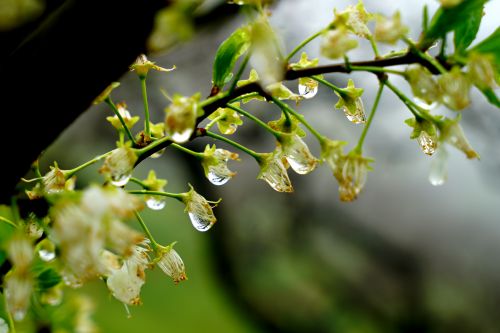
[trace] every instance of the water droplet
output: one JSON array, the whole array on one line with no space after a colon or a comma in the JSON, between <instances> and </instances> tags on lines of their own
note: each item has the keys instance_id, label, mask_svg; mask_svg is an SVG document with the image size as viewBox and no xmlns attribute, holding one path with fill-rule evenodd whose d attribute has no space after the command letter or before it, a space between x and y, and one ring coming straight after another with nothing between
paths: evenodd
<instances>
[{"instance_id":1,"label":"water droplet","mask_svg":"<svg viewBox=\"0 0 500 333\"><path fill-rule=\"evenodd\" d=\"M194 228L199 231L202 232L208 231L214 224L215 220L207 218L203 218L202 216L192 213L193 212L188 212L189 217Z\"/></svg>"},{"instance_id":2,"label":"water droplet","mask_svg":"<svg viewBox=\"0 0 500 333\"><path fill-rule=\"evenodd\" d=\"M311 87L307 85L299 84L298 87L299 95L306 99L310 99L314 97L317 94L318 90L318 85Z\"/></svg>"},{"instance_id":3,"label":"water droplet","mask_svg":"<svg viewBox=\"0 0 500 333\"><path fill-rule=\"evenodd\" d=\"M421 131L417 139L417 141L419 145L424 153L430 156L434 154L436 150L437 146L437 141L425 131Z\"/></svg>"},{"instance_id":4,"label":"water droplet","mask_svg":"<svg viewBox=\"0 0 500 333\"><path fill-rule=\"evenodd\" d=\"M150 209L155 210L160 210L164 208L166 204L166 202L163 197L157 196L147 196L146 200L146 204Z\"/></svg>"},{"instance_id":5,"label":"water droplet","mask_svg":"<svg viewBox=\"0 0 500 333\"><path fill-rule=\"evenodd\" d=\"M42 249L38 252L41 259L46 262L52 261L55 257L56 256L55 252L46 250L47 249Z\"/></svg>"},{"instance_id":6,"label":"water droplet","mask_svg":"<svg viewBox=\"0 0 500 333\"><path fill-rule=\"evenodd\" d=\"M112 174L111 179L111 184L117 187L121 187L126 185L130 179L131 178L131 174Z\"/></svg>"},{"instance_id":7,"label":"water droplet","mask_svg":"<svg viewBox=\"0 0 500 333\"><path fill-rule=\"evenodd\" d=\"M176 142L177 143L182 143L187 142L193 132L193 130L192 128L188 128L181 132L175 132L170 135L172 141Z\"/></svg>"},{"instance_id":8,"label":"water droplet","mask_svg":"<svg viewBox=\"0 0 500 333\"><path fill-rule=\"evenodd\" d=\"M42 294L40 299L41 303L49 305L54 306L60 305L63 299L63 292L62 288L58 287L53 287L47 291Z\"/></svg>"},{"instance_id":9,"label":"water droplet","mask_svg":"<svg viewBox=\"0 0 500 333\"><path fill-rule=\"evenodd\" d=\"M436 154L432 162L430 171L429 178L430 183L434 186L441 186L446 182L447 178L447 160L448 154L445 148L441 147L441 148L437 150Z\"/></svg>"},{"instance_id":10,"label":"water droplet","mask_svg":"<svg viewBox=\"0 0 500 333\"><path fill-rule=\"evenodd\" d=\"M13 311L12 315L14 320L17 321L22 321L26 315L27 312L26 309L17 309Z\"/></svg>"},{"instance_id":11,"label":"water droplet","mask_svg":"<svg viewBox=\"0 0 500 333\"><path fill-rule=\"evenodd\" d=\"M149 157L153 158L158 158L162 156L165 151L165 147L164 149L162 149L154 153Z\"/></svg>"},{"instance_id":12,"label":"water droplet","mask_svg":"<svg viewBox=\"0 0 500 333\"><path fill-rule=\"evenodd\" d=\"M355 124L360 124L365 123L366 119L363 102L362 102L361 98L356 98L355 103L356 109L354 113L351 113L351 110L345 105L342 107L346 117L350 121Z\"/></svg>"},{"instance_id":13,"label":"water droplet","mask_svg":"<svg viewBox=\"0 0 500 333\"><path fill-rule=\"evenodd\" d=\"M209 167L209 172L207 173L207 177L210 182L215 185L219 186L223 185L228 182L231 178L230 176L226 175L219 174L215 172L214 168Z\"/></svg>"},{"instance_id":14,"label":"water droplet","mask_svg":"<svg viewBox=\"0 0 500 333\"><path fill-rule=\"evenodd\" d=\"M81 280L72 273L66 271L64 272L63 270L62 275L62 276L64 284L72 288L79 288L83 286L83 284Z\"/></svg>"},{"instance_id":15,"label":"water droplet","mask_svg":"<svg viewBox=\"0 0 500 333\"><path fill-rule=\"evenodd\" d=\"M415 102L418 106L430 111L434 109L438 106L439 103L436 101L432 101L430 104L428 103L424 100L420 98L415 96L413 98Z\"/></svg>"}]
</instances>

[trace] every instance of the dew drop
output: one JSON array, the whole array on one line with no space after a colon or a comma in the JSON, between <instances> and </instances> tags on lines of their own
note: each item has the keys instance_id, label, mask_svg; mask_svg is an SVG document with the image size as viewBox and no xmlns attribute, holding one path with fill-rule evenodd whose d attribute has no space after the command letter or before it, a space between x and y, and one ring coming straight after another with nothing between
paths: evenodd
<instances>
[{"instance_id":1,"label":"dew drop","mask_svg":"<svg viewBox=\"0 0 500 333\"><path fill-rule=\"evenodd\" d=\"M171 136L171 140L177 143L182 143L187 142L193 132L193 130L192 128L188 128L181 132L177 132L171 133L170 138Z\"/></svg>"},{"instance_id":2,"label":"dew drop","mask_svg":"<svg viewBox=\"0 0 500 333\"><path fill-rule=\"evenodd\" d=\"M424 100L418 97L414 96L413 98L415 102L418 106L430 111L434 109L438 106L438 102L436 101L431 102L430 104L428 103Z\"/></svg>"},{"instance_id":3,"label":"dew drop","mask_svg":"<svg viewBox=\"0 0 500 333\"><path fill-rule=\"evenodd\" d=\"M22 321L26 315L27 312L26 309L17 309L13 311L12 315L14 320L17 321Z\"/></svg>"},{"instance_id":4,"label":"dew drop","mask_svg":"<svg viewBox=\"0 0 500 333\"><path fill-rule=\"evenodd\" d=\"M357 98L355 102L356 108L355 113L351 113L351 111L344 104L343 109L343 110L347 119L353 123L356 124L360 124L365 123L366 119L363 102L362 102L361 98Z\"/></svg>"},{"instance_id":5,"label":"dew drop","mask_svg":"<svg viewBox=\"0 0 500 333\"><path fill-rule=\"evenodd\" d=\"M188 212L189 217L194 228L199 231L202 232L208 231L213 225L214 224L214 220L212 219L204 218L198 215L191 212Z\"/></svg>"},{"instance_id":6,"label":"dew drop","mask_svg":"<svg viewBox=\"0 0 500 333\"><path fill-rule=\"evenodd\" d=\"M154 153L149 157L153 158L158 158L162 156L165 151L165 147L164 149L162 149Z\"/></svg>"},{"instance_id":7,"label":"dew drop","mask_svg":"<svg viewBox=\"0 0 500 333\"><path fill-rule=\"evenodd\" d=\"M446 150L443 148L438 149L433 161L432 160L431 168L429 176L429 182L434 186L441 186L446 182L447 178L447 159L448 155Z\"/></svg>"},{"instance_id":8,"label":"dew drop","mask_svg":"<svg viewBox=\"0 0 500 333\"><path fill-rule=\"evenodd\" d=\"M310 87L306 85L300 84L298 86L299 95L306 99L310 99L314 97L317 94L318 90L318 86Z\"/></svg>"},{"instance_id":9,"label":"dew drop","mask_svg":"<svg viewBox=\"0 0 500 333\"><path fill-rule=\"evenodd\" d=\"M154 196L148 196L146 199L146 204L150 209L155 210L161 210L165 207L166 203L166 201L162 198L164 197Z\"/></svg>"},{"instance_id":10,"label":"dew drop","mask_svg":"<svg viewBox=\"0 0 500 333\"><path fill-rule=\"evenodd\" d=\"M209 168L209 172L207 173L207 177L210 182L215 185L220 186L226 184L231 178L230 176L226 175L216 174L218 173L214 172L213 168Z\"/></svg>"},{"instance_id":11,"label":"dew drop","mask_svg":"<svg viewBox=\"0 0 500 333\"><path fill-rule=\"evenodd\" d=\"M131 174L113 174L111 177L111 184L117 187L121 187L126 185L130 179L131 178Z\"/></svg>"},{"instance_id":12,"label":"dew drop","mask_svg":"<svg viewBox=\"0 0 500 333\"><path fill-rule=\"evenodd\" d=\"M52 261L55 257L56 256L55 252L47 250L48 249L40 249L38 253L41 259L46 262Z\"/></svg>"}]
</instances>

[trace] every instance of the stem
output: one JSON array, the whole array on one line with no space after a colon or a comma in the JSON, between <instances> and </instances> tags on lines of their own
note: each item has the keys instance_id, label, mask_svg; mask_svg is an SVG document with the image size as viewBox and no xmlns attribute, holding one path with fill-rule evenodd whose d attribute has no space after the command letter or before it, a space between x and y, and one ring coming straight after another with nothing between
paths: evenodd
<instances>
[{"instance_id":1,"label":"stem","mask_svg":"<svg viewBox=\"0 0 500 333\"><path fill-rule=\"evenodd\" d=\"M357 144L354 150L361 154L362 150L362 148L365 138L370 127L378 106L382 93L384 87L384 83L383 82L379 82L379 88L370 114L366 124L361 135Z\"/></svg>"},{"instance_id":2,"label":"stem","mask_svg":"<svg viewBox=\"0 0 500 333\"><path fill-rule=\"evenodd\" d=\"M423 52L417 47L415 43L408 38L404 36L404 41L409 45L413 53L415 54L422 59L428 62L432 65L442 74L447 73L447 71L436 59L425 52Z\"/></svg>"},{"instance_id":3,"label":"stem","mask_svg":"<svg viewBox=\"0 0 500 333\"><path fill-rule=\"evenodd\" d=\"M254 121L255 123L271 133L272 134L278 139L281 137L281 133L273 129L268 125L261 120L250 113L238 107L228 103L227 107L237 112Z\"/></svg>"},{"instance_id":4,"label":"stem","mask_svg":"<svg viewBox=\"0 0 500 333\"><path fill-rule=\"evenodd\" d=\"M311 76L311 78L324 85L330 88L341 95L341 96L345 95L345 90L334 85L328 81L323 79L318 76Z\"/></svg>"},{"instance_id":5,"label":"stem","mask_svg":"<svg viewBox=\"0 0 500 333\"><path fill-rule=\"evenodd\" d=\"M150 122L150 118L148 102L147 91L146 80L146 76L140 76L142 94L144 107L145 117L145 133L147 137L151 137Z\"/></svg>"},{"instance_id":6,"label":"stem","mask_svg":"<svg viewBox=\"0 0 500 333\"><path fill-rule=\"evenodd\" d=\"M160 191L140 190L131 190L127 193L133 194L152 195L162 196L167 197L174 198L180 201L182 201L185 195L184 193L173 193ZM138 181L141 183L143 182Z\"/></svg>"},{"instance_id":7,"label":"stem","mask_svg":"<svg viewBox=\"0 0 500 333\"><path fill-rule=\"evenodd\" d=\"M251 53L249 50L246 55L242 63L241 64L239 69L233 80L229 90L229 94L232 94L237 85L237 83L241 77L247 65L250 58Z\"/></svg>"},{"instance_id":8,"label":"stem","mask_svg":"<svg viewBox=\"0 0 500 333\"><path fill-rule=\"evenodd\" d=\"M403 76L405 75L403 71L387 69L387 68L372 66L350 66L351 70L356 71L365 71L375 73L386 73L399 75Z\"/></svg>"},{"instance_id":9,"label":"stem","mask_svg":"<svg viewBox=\"0 0 500 333\"><path fill-rule=\"evenodd\" d=\"M208 130L219 121L225 117L224 115L221 115L217 117L209 122L205 127L206 130Z\"/></svg>"},{"instance_id":10,"label":"stem","mask_svg":"<svg viewBox=\"0 0 500 333\"><path fill-rule=\"evenodd\" d=\"M370 35L369 37L369 41L373 50L376 59L381 57L380 56L379 53L378 48L374 39L373 35Z\"/></svg>"},{"instance_id":11,"label":"stem","mask_svg":"<svg viewBox=\"0 0 500 333\"><path fill-rule=\"evenodd\" d=\"M238 149L246 153L254 158L258 161L262 160L260 154L250 149L245 147L242 145L223 136L222 136L210 131L205 131L205 135L221 141L225 142Z\"/></svg>"},{"instance_id":12,"label":"stem","mask_svg":"<svg viewBox=\"0 0 500 333\"><path fill-rule=\"evenodd\" d=\"M277 99L273 97L272 96L272 101L286 113L288 112L291 114L300 122L317 138L321 145L323 143L325 139L323 135L322 135L313 128L305 119L302 115L298 113L286 104Z\"/></svg>"},{"instance_id":13,"label":"stem","mask_svg":"<svg viewBox=\"0 0 500 333\"><path fill-rule=\"evenodd\" d=\"M111 108L115 114L118 118L122 125L127 135L131 141L134 145L136 144L135 140L132 134L124 121L123 117L121 115L116 106L112 101L110 97L107 97L105 100L106 104L108 104Z\"/></svg>"},{"instance_id":14,"label":"stem","mask_svg":"<svg viewBox=\"0 0 500 333\"><path fill-rule=\"evenodd\" d=\"M150 153L152 154L157 151L162 149L162 147L157 147L167 143L170 144L171 142L169 137L168 136L164 136L164 137L154 141L147 146L143 148L140 149L136 149L136 153L140 161L141 159L142 161L141 157L146 154Z\"/></svg>"},{"instance_id":15,"label":"stem","mask_svg":"<svg viewBox=\"0 0 500 333\"><path fill-rule=\"evenodd\" d=\"M111 151L104 154L98 156L93 159L88 161L77 167L73 169L63 171L66 178L70 178L71 177L76 173L89 166L93 164L106 157L112 153L112 151Z\"/></svg>"},{"instance_id":16,"label":"stem","mask_svg":"<svg viewBox=\"0 0 500 333\"><path fill-rule=\"evenodd\" d=\"M17 228L17 225L12 221L4 217L0 216L0 221L1 221L15 228Z\"/></svg>"},{"instance_id":17,"label":"stem","mask_svg":"<svg viewBox=\"0 0 500 333\"><path fill-rule=\"evenodd\" d=\"M137 211L134 211L134 213L141 227L148 238L150 239L153 250L156 252L158 247L160 246L155 240L152 235L150 231L146 225L144 221Z\"/></svg>"},{"instance_id":18,"label":"stem","mask_svg":"<svg viewBox=\"0 0 500 333\"><path fill-rule=\"evenodd\" d=\"M198 158L202 158L206 155L204 153L198 152L193 151L185 147L175 143L172 143L171 146L186 153L196 157Z\"/></svg>"},{"instance_id":19,"label":"stem","mask_svg":"<svg viewBox=\"0 0 500 333\"><path fill-rule=\"evenodd\" d=\"M145 189L149 190L149 186L142 181L134 177L131 177L129 181L130 181L139 185Z\"/></svg>"},{"instance_id":20,"label":"stem","mask_svg":"<svg viewBox=\"0 0 500 333\"><path fill-rule=\"evenodd\" d=\"M297 53L306 45L310 42L315 39L326 31L328 29L322 29L311 36L302 41L298 46L294 48L290 54L285 58L286 63L287 62Z\"/></svg>"},{"instance_id":21,"label":"stem","mask_svg":"<svg viewBox=\"0 0 500 333\"><path fill-rule=\"evenodd\" d=\"M417 105L407 96L403 93L400 90L387 80L384 83L387 87L393 91L408 108L417 119L427 118L425 111L423 110Z\"/></svg>"},{"instance_id":22,"label":"stem","mask_svg":"<svg viewBox=\"0 0 500 333\"><path fill-rule=\"evenodd\" d=\"M250 93L242 95L230 100L229 103L232 103L240 101L247 98L261 96L261 94L257 92L253 92L251 93Z\"/></svg>"}]
</instances>

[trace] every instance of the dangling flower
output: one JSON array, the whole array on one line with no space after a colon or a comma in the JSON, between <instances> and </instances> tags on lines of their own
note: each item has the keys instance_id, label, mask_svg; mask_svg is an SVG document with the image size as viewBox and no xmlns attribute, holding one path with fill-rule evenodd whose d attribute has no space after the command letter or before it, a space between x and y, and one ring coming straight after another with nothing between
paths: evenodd
<instances>
[{"instance_id":1,"label":"dangling flower","mask_svg":"<svg viewBox=\"0 0 500 333\"><path fill-rule=\"evenodd\" d=\"M99 104L103 102L108 98L112 91L113 90L119 86L121 84L118 82L113 82L108 86L107 86L103 92L99 95L97 96L93 102L93 104Z\"/></svg>"},{"instance_id":2,"label":"dangling flower","mask_svg":"<svg viewBox=\"0 0 500 333\"><path fill-rule=\"evenodd\" d=\"M137 57L137 58L134 64L131 65L130 68L131 71L135 71L138 75L140 77L146 77L148 73L151 69L164 72L169 72L175 69L176 67L175 65L171 68L168 69L155 65L155 63L148 60L146 56L147 55L142 54Z\"/></svg>"},{"instance_id":3,"label":"dangling flower","mask_svg":"<svg viewBox=\"0 0 500 333\"><path fill-rule=\"evenodd\" d=\"M356 124L364 123L366 119L363 102L360 97L363 93L363 89L355 87L352 79L349 79L347 87L341 92L334 91L339 98L339 100L335 106L335 107L339 109L343 109L347 119Z\"/></svg>"},{"instance_id":4,"label":"dangling flower","mask_svg":"<svg viewBox=\"0 0 500 333\"><path fill-rule=\"evenodd\" d=\"M237 112L229 108L219 108L207 118L209 119L217 121L218 128L221 133L225 135L230 135L235 133L238 127L244 123ZM241 103L234 103L233 106L239 107Z\"/></svg>"},{"instance_id":5,"label":"dangling flower","mask_svg":"<svg viewBox=\"0 0 500 333\"><path fill-rule=\"evenodd\" d=\"M404 121L409 126L413 128L413 131L410 136L410 139L416 139L419 145L424 153L430 156L434 154L438 146L438 139L437 128L435 124L427 120L422 119L411 118Z\"/></svg>"},{"instance_id":6,"label":"dangling flower","mask_svg":"<svg viewBox=\"0 0 500 333\"><path fill-rule=\"evenodd\" d=\"M222 149L216 149L215 145L211 146L207 145L203 154L202 161L202 165L204 169L205 175L210 182L215 185L222 185L228 182L236 173L229 170L227 164L229 160L238 160L238 154Z\"/></svg>"},{"instance_id":7,"label":"dangling flower","mask_svg":"<svg viewBox=\"0 0 500 333\"><path fill-rule=\"evenodd\" d=\"M283 157L281 147L278 146L273 153L269 153L261 154L261 158L259 160L260 172L257 178L264 180L275 190L279 192L293 192L293 188L285 167L282 160Z\"/></svg>"},{"instance_id":8,"label":"dangling flower","mask_svg":"<svg viewBox=\"0 0 500 333\"><path fill-rule=\"evenodd\" d=\"M296 134L288 134L282 133L279 141L282 146L283 151L283 155L286 159L294 171L299 174L307 174L314 170L317 164L317 159L312 155L304 141Z\"/></svg>"},{"instance_id":9,"label":"dangling flower","mask_svg":"<svg viewBox=\"0 0 500 333\"><path fill-rule=\"evenodd\" d=\"M339 184L339 195L341 201L352 201L356 199L366 183L367 174L371 167L369 164L374 160L364 157L355 151L351 151L350 153L342 157L341 166L333 173Z\"/></svg>"},{"instance_id":10,"label":"dangling flower","mask_svg":"<svg viewBox=\"0 0 500 333\"><path fill-rule=\"evenodd\" d=\"M189 216L192 224L195 229L202 232L208 231L215 223L217 220L213 212L212 207L209 202L204 197L197 193L190 184L190 191L183 194L182 200L186 206L185 209ZM215 207L219 202L215 202Z\"/></svg>"},{"instance_id":11,"label":"dangling flower","mask_svg":"<svg viewBox=\"0 0 500 333\"><path fill-rule=\"evenodd\" d=\"M358 46L358 42L350 37L347 29L343 27L340 27L333 30L329 30L323 34L323 38L321 44L321 55L330 59L336 59L340 58L344 56L346 52L357 47Z\"/></svg>"},{"instance_id":12,"label":"dangling flower","mask_svg":"<svg viewBox=\"0 0 500 333\"><path fill-rule=\"evenodd\" d=\"M104 165L100 168L99 172L105 174L110 180L111 184L119 187L123 186L127 184L131 176L136 162L138 158L134 150L127 146L123 146L114 150L110 155L105 158Z\"/></svg>"},{"instance_id":13,"label":"dangling flower","mask_svg":"<svg viewBox=\"0 0 500 333\"><path fill-rule=\"evenodd\" d=\"M440 141L444 141L452 145L456 148L460 150L465 153L468 159L479 159L479 155L472 147L466 137L464 133L462 128L459 123L460 117L455 118L457 119L445 119L442 124L440 128L441 135L440 136Z\"/></svg>"},{"instance_id":14,"label":"dangling flower","mask_svg":"<svg viewBox=\"0 0 500 333\"><path fill-rule=\"evenodd\" d=\"M182 143L187 142L194 131L197 117L203 115L203 110L197 106L200 98L200 94L196 94L191 97L186 97L178 95L175 95L172 102L165 110L166 114L165 123L165 128L168 136L177 143Z\"/></svg>"},{"instance_id":15,"label":"dangling flower","mask_svg":"<svg viewBox=\"0 0 500 333\"><path fill-rule=\"evenodd\" d=\"M8 310L11 313L14 320L19 321L23 320L26 314L30 304L30 301L33 290L34 284L33 278L30 270L24 270L15 268L4 277L4 293Z\"/></svg>"},{"instance_id":16,"label":"dangling flower","mask_svg":"<svg viewBox=\"0 0 500 333\"><path fill-rule=\"evenodd\" d=\"M377 15L376 18L375 32L374 34L375 40L386 43L394 44L408 33L408 27L402 24L401 21L400 12L396 11L391 19L386 18L386 17L381 15Z\"/></svg>"},{"instance_id":17,"label":"dangling flower","mask_svg":"<svg viewBox=\"0 0 500 333\"><path fill-rule=\"evenodd\" d=\"M321 143L321 157L322 161L326 162L331 169L333 173L337 172L337 171L340 166L340 162L343 155L344 157L343 150L343 146L347 144L346 142L329 139L325 138Z\"/></svg>"},{"instance_id":18,"label":"dangling flower","mask_svg":"<svg viewBox=\"0 0 500 333\"><path fill-rule=\"evenodd\" d=\"M424 67L418 64L414 64L407 67L405 74L405 78L409 83L411 87L413 93L416 98L423 102L427 105L433 105L441 100L441 90L439 86L433 78L431 73Z\"/></svg>"},{"instance_id":19,"label":"dangling flower","mask_svg":"<svg viewBox=\"0 0 500 333\"><path fill-rule=\"evenodd\" d=\"M442 91L442 100L445 105L451 109L456 110L461 110L467 107L470 103L469 91L470 89L470 83L466 76L462 73L459 67L453 67L451 71L447 73L441 75L438 80L439 85Z\"/></svg>"},{"instance_id":20,"label":"dangling flower","mask_svg":"<svg viewBox=\"0 0 500 333\"><path fill-rule=\"evenodd\" d=\"M138 275L133 264L131 268L125 262L120 269L116 270L107 278L106 283L113 296L114 297L125 304L130 305L138 305L141 303L140 298L140 291L145 282L145 280Z\"/></svg>"},{"instance_id":21,"label":"dangling flower","mask_svg":"<svg viewBox=\"0 0 500 333\"><path fill-rule=\"evenodd\" d=\"M126 125L129 129L133 127L137 122L140 118L137 116L132 117L130 113L127 109L126 110L127 106L125 103L118 103L116 106L119 113L124 121ZM106 117L106 119L114 128L118 130L122 130L123 126L120 121L117 115L112 116Z\"/></svg>"},{"instance_id":22,"label":"dangling flower","mask_svg":"<svg viewBox=\"0 0 500 333\"><path fill-rule=\"evenodd\" d=\"M181 258L174 248L175 242L170 245L162 249L161 252L162 252L161 257L157 264L165 274L171 277L176 284L182 281L187 280L187 276L185 272L185 266Z\"/></svg>"},{"instance_id":23,"label":"dangling flower","mask_svg":"<svg viewBox=\"0 0 500 333\"><path fill-rule=\"evenodd\" d=\"M496 86L495 78L496 74L495 66L493 61L493 57L489 54L481 54L472 52L469 56L468 69L467 75L471 82L480 89L484 90L489 88L494 89Z\"/></svg>"},{"instance_id":24,"label":"dangling flower","mask_svg":"<svg viewBox=\"0 0 500 333\"><path fill-rule=\"evenodd\" d=\"M32 190L27 190L26 193L30 200L38 199L44 197L42 196L47 195L58 193L65 191L70 191L74 190L75 183L75 179L74 177L67 179L65 170L61 170L55 162L53 166L50 167L50 171L42 177L41 182L38 182Z\"/></svg>"},{"instance_id":25,"label":"dangling flower","mask_svg":"<svg viewBox=\"0 0 500 333\"><path fill-rule=\"evenodd\" d=\"M335 17L333 23L330 25L336 28L345 28L360 37L365 38L370 38L371 33L365 23L372 19L372 15L367 12L362 1L360 0L356 6L349 5L344 11L338 12L335 8L334 13Z\"/></svg>"}]
</instances>

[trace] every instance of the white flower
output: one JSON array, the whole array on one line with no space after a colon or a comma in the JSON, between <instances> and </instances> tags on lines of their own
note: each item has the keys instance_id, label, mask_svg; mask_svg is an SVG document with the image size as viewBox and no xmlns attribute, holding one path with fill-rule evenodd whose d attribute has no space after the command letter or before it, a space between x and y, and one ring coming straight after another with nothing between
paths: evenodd
<instances>
[{"instance_id":1,"label":"white flower","mask_svg":"<svg viewBox=\"0 0 500 333\"><path fill-rule=\"evenodd\" d=\"M204 197L197 193L190 184L190 191L184 194L182 199L186 206L185 209L189 216L192 224L195 229L202 232L207 231L214 225L217 220L213 212L212 207L208 201Z\"/></svg>"},{"instance_id":2,"label":"white flower","mask_svg":"<svg viewBox=\"0 0 500 333\"><path fill-rule=\"evenodd\" d=\"M313 171L317 164L317 160L311 153L309 149L303 140L296 134L281 134L280 142L282 146L283 150L283 155L287 160L290 165L295 172L299 174L307 174Z\"/></svg>"},{"instance_id":3,"label":"white flower","mask_svg":"<svg viewBox=\"0 0 500 333\"><path fill-rule=\"evenodd\" d=\"M29 271L24 270L15 269L8 274L7 274L4 280L4 291L8 310L16 321L21 321L25 316L30 304L30 300L33 289L33 280Z\"/></svg>"},{"instance_id":4,"label":"white flower","mask_svg":"<svg viewBox=\"0 0 500 333\"><path fill-rule=\"evenodd\" d=\"M162 270L165 274L169 276L173 279L174 283L178 283L182 281L187 280L187 276L186 276L184 263L179 255L173 248L173 244L165 248L161 258L157 264Z\"/></svg>"},{"instance_id":5,"label":"white flower","mask_svg":"<svg viewBox=\"0 0 500 333\"><path fill-rule=\"evenodd\" d=\"M207 145L204 152L204 155L201 162L205 172L205 175L210 182L215 185L222 185L228 182L237 173L230 171L227 165L229 160L238 160L238 154L229 151L224 149L216 149L215 145L211 146Z\"/></svg>"},{"instance_id":6,"label":"white flower","mask_svg":"<svg viewBox=\"0 0 500 333\"><path fill-rule=\"evenodd\" d=\"M261 158L259 161L260 168L260 172L257 178L264 180L275 190L279 192L293 192L293 188L285 167L282 160L282 152L280 147L277 147L273 153L261 154Z\"/></svg>"},{"instance_id":7,"label":"white flower","mask_svg":"<svg viewBox=\"0 0 500 333\"><path fill-rule=\"evenodd\" d=\"M116 186L122 186L126 185L132 174L135 164L138 158L136 154L132 148L124 146L113 150L111 154L107 156L104 162L104 165L100 168L99 172L107 176L112 184Z\"/></svg>"}]
</instances>

